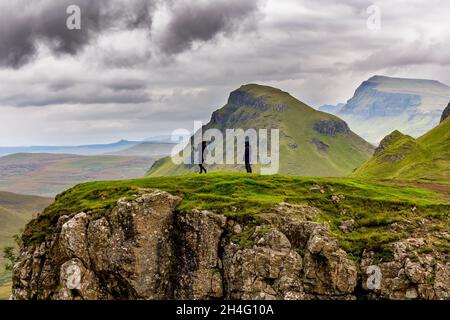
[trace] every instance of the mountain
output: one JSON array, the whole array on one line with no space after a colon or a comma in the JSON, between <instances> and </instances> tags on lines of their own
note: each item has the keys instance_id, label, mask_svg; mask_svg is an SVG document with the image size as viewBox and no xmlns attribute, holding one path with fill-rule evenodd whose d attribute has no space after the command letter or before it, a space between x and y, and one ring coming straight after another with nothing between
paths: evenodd
<instances>
[{"instance_id":1,"label":"mountain","mask_svg":"<svg viewBox=\"0 0 450 320\"><path fill-rule=\"evenodd\" d=\"M143 176L156 159L151 157L145 157L110 155L85 156L62 154L16 154L5 156L0 158L0 190L4 190L22 194L28 194L46 196L53 196L66 189L81 182L97 180L110 180L135 178Z\"/></svg>"},{"instance_id":2,"label":"mountain","mask_svg":"<svg viewBox=\"0 0 450 320\"><path fill-rule=\"evenodd\" d=\"M90 155L96 155L112 153L120 151L131 147L140 143L142 143L138 141L133 141L121 140L115 143L107 144L94 144L90 145L70 146L40 146L18 147L0 147L0 156L2 156L19 153L42 153L65 154Z\"/></svg>"},{"instance_id":3,"label":"mountain","mask_svg":"<svg viewBox=\"0 0 450 320\"><path fill-rule=\"evenodd\" d=\"M251 84L245 85L231 93L226 105L213 113L211 120L203 129L216 128L223 132L227 129L280 129L280 173L293 175L314 176L344 176L350 173L372 155L373 147L368 143L350 130L346 123L337 117L314 109L293 97L288 93L272 87ZM197 171L197 167L193 165L174 165L171 159L167 157L156 162L149 172L149 176L178 175ZM210 171L243 171L243 166L221 165L219 166L209 166Z\"/></svg>"},{"instance_id":4,"label":"mountain","mask_svg":"<svg viewBox=\"0 0 450 320\"><path fill-rule=\"evenodd\" d=\"M176 144L172 143L143 142L126 149L114 153L112 154L118 155L135 156L144 157L161 158L171 154L171 150L173 149Z\"/></svg>"},{"instance_id":5,"label":"mountain","mask_svg":"<svg viewBox=\"0 0 450 320\"><path fill-rule=\"evenodd\" d=\"M450 98L450 87L437 81L429 80L394 78L383 76L374 76L361 84L357 89L353 97L345 104L334 108L327 105L320 107L319 110L330 112L344 119L356 133L372 143L377 143L385 136L396 129L414 137L419 137L437 125L443 110Z\"/></svg>"},{"instance_id":6,"label":"mountain","mask_svg":"<svg viewBox=\"0 0 450 320\"><path fill-rule=\"evenodd\" d=\"M424 180L448 183L450 180L450 119L448 116L450 107L447 107L442 116L442 122L436 127L424 135L417 139L403 134L399 131L395 131L382 140L373 157L356 170L353 176L363 178L388 179L417 180Z\"/></svg>"},{"instance_id":7,"label":"mountain","mask_svg":"<svg viewBox=\"0 0 450 320\"><path fill-rule=\"evenodd\" d=\"M14 245L13 235L18 234L20 230L24 228L34 214L40 212L51 203L54 199L34 196L22 195L5 192L0 191L0 300L8 297L10 293L10 284L8 288L7 286L11 278L10 272L5 272L5 262L3 256L3 248Z\"/></svg>"}]
</instances>

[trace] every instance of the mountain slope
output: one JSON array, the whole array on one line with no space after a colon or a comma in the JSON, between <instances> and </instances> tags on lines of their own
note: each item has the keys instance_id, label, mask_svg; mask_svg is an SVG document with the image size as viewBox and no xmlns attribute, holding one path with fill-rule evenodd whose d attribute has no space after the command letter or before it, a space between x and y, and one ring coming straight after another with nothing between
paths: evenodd
<instances>
[{"instance_id":1,"label":"mountain slope","mask_svg":"<svg viewBox=\"0 0 450 320\"><path fill-rule=\"evenodd\" d=\"M448 183L450 180L450 118L443 118L443 120L438 126L419 138L415 139L396 131L385 138L377 149L373 157L356 170L353 176L362 178L395 179L418 180L428 180Z\"/></svg>"},{"instance_id":2,"label":"mountain slope","mask_svg":"<svg viewBox=\"0 0 450 320\"><path fill-rule=\"evenodd\" d=\"M14 245L13 235L19 233L20 229L24 228L27 222L31 219L33 214L41 211L53 201L51 198L45 198L34 196L21 195L7 192L0 191L0 299L7 298L10 291L6 284L10 281L10 273L5 271L5 262L3 258L3 248Z\"/></svg>"},{"instance_id":3,"label":"mountain slope","mask_svg":"<svg viewBox=\"0 0 450 320\"><path fill-rule=\"evenodd\" d=\"M22 194L29 194L45 196L53 196L62 191L78 183L83 182L97 180L108 180L125 179L141 177L153 163L156 158L133 157L113 155L85 156L61 154L15 154L0 158L0 190L9 191Z\"/></svg>"},{"instance_id":4,"label":"mountain slope","mask_svg":"<svg viewBox=\"0 0 450 320\"><path fill-rule=\"evenodd\" d=\"M443 108L448 102L450 95L450 87L437 81L429 80L394 78L382 76L374 76L361 84L357 89L354 95L345 105L338 107L322 106L319 110L327 110L348 122L354 131L370 142L377 143L390 132L396 129L414 137L419 137L437 125L441 116Z\"/></svg>"},{"instance_id":5,"label":"mountain slope","mask_svg":"<svg viewBox=\"0 0 450 320\"><path fill-rule=\"evenodd\" d=\"M350 130L345 122L335 116L315 110L285 92L275 88L253 84L246 85L231 93L227 104L221 109L214 112L210 121L203 129L216 128L224 132L225 129L280 129L280 173L293 175L314 176L343 176L348 174L370 157L373 151L373 147ZM191 172L196 172L197 166L175 166L169 157L156 162L148 174L152 176L175 175ZM243 171L243 166L223 165L209 167L210 171Z\"/></svg>"}]
</instances>

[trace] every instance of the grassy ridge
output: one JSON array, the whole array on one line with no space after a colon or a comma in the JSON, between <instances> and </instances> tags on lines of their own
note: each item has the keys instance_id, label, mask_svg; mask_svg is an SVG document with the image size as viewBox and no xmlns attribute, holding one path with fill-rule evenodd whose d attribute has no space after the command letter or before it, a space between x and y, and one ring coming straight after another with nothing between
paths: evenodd
<instances>
[{"instance_id":1,"label":"grassy ridge","mask_svg":"<svg viewBox=\"0 0 450 320\"><path fill-rule=\"evenodd\" d=\"M438 126L423 136L417 139L404 135L397 130L384 139L384 144L375 155L354 172L353 177L373 179L394 179L432 181L449 184L450 180L450 119L447 119Z\"/></svg>"},{"instance_id":2,"label":"grassy ridge","mask_svg":"<svg viewBox=\"0 0 450 320\"><path fill-rule=\"evenodd\" d=\"M429 218L432 228L449 228L448 216L450 212L450 203L443 199L442 195L422 188L401 186L384 183L372 183L343 178L309 178L278 175L274 176L249 175L237 173L216 173L218 174L146 178L124 181L86 183L77 186L58 196L56 200L38 219L34 220L27 226L23 238L26 243L41 241L51 234L60 215L84 211L95 217L100 217L108 212L118 199L124 197L133 199L141 188L164 190L184 198L178 210L206 209L232 217L245 224L260 224L258 213L281 202L288 202L294 204L306 204L319 208L321 213L317 218L317 222L329 222L333 233L341 240L341 245L356 258L360 256L364 248L376 250L381 255L389 255L390 244L397 239L407 236L409 232L394 234L389 230L389 225L395 222L412 221ZM339 228L340 223L349 219L354 219L359 227L350 234L343 234ZM333 195L343 195L343 200L337 203L330 200ZM450 247L447 243L440 243L441 249L446 250Z\"/></svg>"}]
</instances>

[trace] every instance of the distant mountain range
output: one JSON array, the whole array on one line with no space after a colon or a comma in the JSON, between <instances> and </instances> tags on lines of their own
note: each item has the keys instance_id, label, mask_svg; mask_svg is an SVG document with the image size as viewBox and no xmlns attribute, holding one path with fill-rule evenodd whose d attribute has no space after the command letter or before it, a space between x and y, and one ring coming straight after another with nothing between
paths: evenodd
<instances>
[{"instance_id":1,"label":"distant mountain range","mask_svg":"<svg viewBox=\"0 0 450 320\"><path fill-rule=\"evenodd\" d=\"M65 154L88 155L95 155L118 152L126 149L143 142L139 141L132 141L122 140L117 142L109 144L94 144L90 145L70 146L29 146L7 147L0 147L0 156L18 153L42 153Z\"/></svg>"},{"instance_id":2,"label":"distant mountain range","mask_svg":"<svg viewBox=\"0 0 450 320\"><path fill-rule=\"evenodd\" d=\"M160 137L150 138L149 141L135 141L121 140L117 142L108 144L98 144L74 146L28 146L6 147L0 147L0 156L3 156L18 153L40 153L63 154L86 155L91 155L114 154L144 143L149 150L150 144L154 144L156 149L161 149L161 144L175 144L170 139L170 137L162 136ZM121 152L124 154L127 152ZM153 154L147 156L153 156Z\"/></svg>"},{"instance_id":3,"label":"distant mountain range","mask_svg":"<svg viewBox=\"0 0 450 320\"><path fill-rule=\"evenodd\" d=\"M315 110L293 97L288 93L272 87L251 84L243 86L232 92L226 105L213 113L211 120L203 129L215 128L223 132L227 129L258 129L271 128L280 130L280 173L293 175L314 176L346 176L371 156L374 150L373 146L351 131L344 121L333 115ZM197 165L174 165L169 156L156 162L149 172L150 176L178 175L198 171ZM207 167L211 171L244 171L243 165L215 165Z\"/></svg>"},{"instance_id":4,"label":"distant mountain range","mask_svg":"<svg viewBox=\"0 0 450 320\"><path fill-rule=\"evenodd\" d=\"M417 138L438 124L443 110L450 99L450 87L437 81L429 80L394 78L382 76L374 76L361 84L357 89L354 95L346 104L330 105L323 105L319 110L337 115L349 123L350 127L358 134L370 142L377 144L385 136L396 129Z\"/></svg>"},{"instance_id":5,"label":"distant mountain range","mask_svg":"<svg viewBox=\"0 0 450 320\"><path fill-rule=\"evenodd\" d=\"M450 179L450 103L442 114L441 123L421 137L415 139L396 130L382 140L373 157L364 164L352 175L359 178L382 179L421 180L449 183Z\"/></svg>"}]
</instances>

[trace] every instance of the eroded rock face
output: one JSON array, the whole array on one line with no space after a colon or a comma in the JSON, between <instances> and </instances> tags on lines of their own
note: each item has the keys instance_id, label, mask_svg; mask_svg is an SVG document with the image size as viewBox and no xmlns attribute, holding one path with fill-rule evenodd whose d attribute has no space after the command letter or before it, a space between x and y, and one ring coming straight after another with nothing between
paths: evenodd
<instances>
[{"instance_id":1,"label":"eroded rock face","mask_svg":"<svg viewBox=\"0 0 450 320\"><path fill-rule=\"evenodd\" d=\"M400 241L394 244L394 257L393 261L382 263L378 265L382 276L380 279L380 285L379 289L370 291L369 298L380 297L384 299L450 299L450 263L446 258L435 252L423 250L427 245L427 240L420 238L410 238ZM364 280L368 277L367 269L374 264L374 252L365 252L361 265ZM367 281L363 281L364 288L367 288Z\"/></svg>"},{"instance_id":2,"label":"eroded rock face","mask_svg":"<svg viewBox=\"0 0 450 320\"><path fill-rule=\"evenodd\" d=\"M316 122L313 127L315 131L316 131L322 134L330 136L334 136L337 134L343 134L350 133L350 130L346 122L345 122L341 120L319 120L321 121Z\"/></svg>"},{"instance_id":3,"label":"eroded rock face","mask_svg":"<svg viewBox=\"0 0 450 320\"><path fill-rule=\"evenodd\" d=\"M378 263L372 252L365 252L360 267L339 247L338 240L332 237L328 225L314 222L320 211L315 207L282 203L260 214L258 223L243 223L209 211L195 210L180 213L176 208L182 199L165 192L155 191L143 191L132 200L120 199L111 210L100 217L85 211L61 217L50 240L21 249L20 258L14 268L13 299L282 299L356 299L361 298L416 299L450 299L450 264L442 255L419 251L427 244L425 239L410 238L396 243L393 261ZM373 271L381 273L379 278L373 278Z\"/></svg>"},{"instance_id":4,"label":"eroded rock face","mask_svg":"<svg viewBox=\"0 0 450 320\"><path fill-rule=\"evenodd\" d=\"M450 116L450 103L449 103L445 110L444 110L442 115L441 118L440 122L442 123L443 122Z\"/></svg>"}]
</instances>

